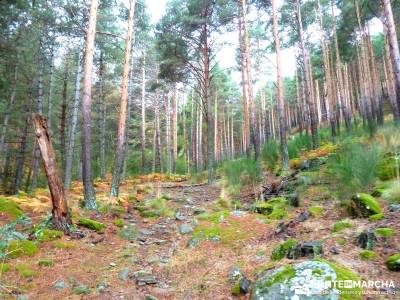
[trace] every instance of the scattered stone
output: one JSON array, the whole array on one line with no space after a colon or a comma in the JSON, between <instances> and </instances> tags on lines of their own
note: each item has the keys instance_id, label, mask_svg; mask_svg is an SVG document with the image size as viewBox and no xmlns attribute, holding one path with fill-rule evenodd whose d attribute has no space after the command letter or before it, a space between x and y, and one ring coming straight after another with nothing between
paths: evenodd
<instances>
[{"instance_id":1,"label":"scattered stone","mask_svg":"<svg viewBox=\"0 0 400 300\"><path fill-rule=\"evenodd\" d=\"M17 296L16 299L17 300L27 300L30 298L28 296L24 294L21 294Z\"/></svg>"},{"instance_id":2,"label":"scattered stone","mask_svg":"<svg viewBox=\"0 0 400 300\"><path fill-rule=\"evenodd\" d=\"M154 232L144 228L143 228L139 230L139 234L144 235L150 235L154 234Z\"/></svg>"},{"instance_id":3,"label":"scattered stone","mask_svg":"<svg viewBox=\"0 0 400 300\"><path fill-rule=\"evenodd\" d=\"M296 218L296 221L301 222L303 222L307 220L307 218L308 220L310 216L310 212L307 210L302 211Z\"/></svg>"},{"instance_id":4,"label":"scattered stone","mask_svg":"<svg viewBox=\"0 0 400 300\"><path fill-rule=\"evenodd\" d=\"M131 224L123 228L119 231L119 236L124 239L129 241L133 241L136 240L137 234L137 229L135 225Z\"/></svg>"},{"instance_id":5,"label":"scattered stone","mask_svg":"<svg viewBox=\"0 0 400 300\"><path fill-rule=\"evenodd\" d=\"M108 286L104 283L99 283L96 287L97 292L102 293L104 293L107 287Z\"/></svg>"},{"instance_id":6,"label":"scattered stone","mask_svg":"<svg viewBox=\"0 0 400 300\"><path fill-rule=\"evenodd\" d=\"M181 224L179 228L180 235L181 234L188 234L192 232L193 232L193 228L190 225L186 224Z\"/></svg>"},{"instance_id":7,"label":"scattered stone","mask_svg":"<svg viewBox=\"0 0 400 300\"><path fill-rule=\"evenodd\" d=\"M389 205L389 211L392 212L400 212L400 204L393 204Z\"/></svg>"},{"instance_id":8,"label":"scattered stone","mask_svg":"<svg viewBox=\"0 0 400 300\"><path fill-rule=\"evenodd\" d=\"M331 247L329 251L331 254L338 255L339 253L339 249L338 251L337 247L333 247L335 246Z\"/></svg>"},{"instance_id":9,"label":"scattered stone","mask_svg":"<svg viewBox=\"0 0 400 300\"><path fill-rule=\"evenodd\" d=\"M240 269L237 267L235 266L230 268L228 275L228 278L230 282L230 283L234 284L238 282L244 276Z\"/></svg>"},{"instance_id":10,"label":"scattered stone","mask_svg":"<svg viewBox=\"0 0 400 300\"><path fill-rule=\"evenodd\" d=\"M153 264L159 262L160 259L159 258L157 255L151 255L146 259L148 260L146 260L148 264Z\"/></svg>"},{"instance_id":11,"label":"scattered stone","mask_svg":"<svg viewBox=\"0 0 400 300\"><path fill-rule=\"evenodd\" d=\"M328 277L330 281L337 280L359 280L358 276L350 271L341 266L325 261L307 261L293 265L286 265L274 270L269 270L260 274L257 280L253 286L253 290L251 300L278 299L286 299L297 300L301 299L324 300L336 300L340 298L339 290L334 286L328 287L324 284ZM361 292L361 288L355 288L351 289L346 289L346 291L357 292Z\"/></svg>"},{"instance_id":12,"label":"scattered stone","mask_svg":"<svg viewBox=\"0 0 400 300\"><path fill-rule=\"evenodd\" d=\"M193 249L197 247L199 243L200 242L196 239L190 239L187 243L187 247Z\"/></svg>"},{"instance_id":13,"label":"scattered stone","mask_svg":"<svg viewBox=\"0 0 400 300\"><path fill-rule=\"evenodd\" d=\"M194 206L193 213L194 215L198 215L202 214L206 212L203 208L195 207Z\"/></svg>"},{"instance_id":14,"label":"scattered stone","mask_svg":"<svg viewBox=\"0 0 400 300\"><path fill-rule=\"evenodd\" d=\"M156 284L157 283L157 279L156 278L152 273L145 270L141 270L136 272L130 277L135 279L137 284L140 285L152 284Z\"/></svg>"},{"instance_id":15,"label":"scattered stone","mask_svg":"<svg viewBox=\"0 0 400 300\"><path fill-rule=\"evenodd\" d=\"M109 264L110 267L115 267L116 265L116 263L112 262L110 263Z\"/></svg>"},{"instance_id":16,"label":"scattered stone","mask_svg":"<svg viewBox=\"0 0 400 300\"><path fill-rule=\"evenodd\" d=\"M373 249L375 244L376 238L375 234L373 230L366 230L364 231L358 235L356 242L360 247L367 250L371 250Z\"/></svg>"},{"instance_id":17,"label":"scattered stone","mask_svg":"<svg viewBox=\"0 0 400 300\"><path fill-rule=\"evenodd\" d=\"M68 287L68 285L65 281L58 279L60 280L58 280L54 283L53 288L57 291L63 290L64 289Z\"/></svg>"},{"instance_id":18,"label":"scattered stone","mask_svg":"<svg viewBox=\"0 0 400 300\"><path fill-rule=\"evenodd\" d=\"M129 275L130 271L128 268L126 268L122 269L119 273L118 276L120 280L125 281L129 279Z\"/></svg>"},{"instance_id":19,"label":"scattered stone","mask_svg":"<svg viewBox=\"0 0 400 300\"><path fill-rule=\"evenodd\" d=\"M360 217L368 217L372 215L379 214L381 213L381 208L379 204L375 199L373 196L363 193L359 193L355 195L354 195L351 200L350 209L353 214Z\"/></svg>"},{"instance_id":20,"label":"scattered stone","mask_svg":"<svg viewBox=\"0 0 400 300\"><path fill-rule=\"evenodd\" d=\"M240 279L239 283L240 291L242 294L246 294L250 291L251 285L251 281L245 277L244 277Z\"/></svg>"},{"instance_id":21,"label":"scattered stone","mask_svg":"<svg viewBox=\"0 0 400 300\"><path fill-rule=\"evenodd\" d=\"M389 257L386 261L386 266L387 266L389 270L394 271L400 272L400 252Z\"/></svg>"},{"instance_id":22,"label":"scattered stone","mask_svg":"<svg viewBox=\"0 0 400 300\"><path fill-rule=\"evenodd\" d=\"M247 214L247 212L240 210L233 210L235 211L231 211L230 215L231 213L231 215L236 217L240 217Z\"/></svg>"}]
</instances>

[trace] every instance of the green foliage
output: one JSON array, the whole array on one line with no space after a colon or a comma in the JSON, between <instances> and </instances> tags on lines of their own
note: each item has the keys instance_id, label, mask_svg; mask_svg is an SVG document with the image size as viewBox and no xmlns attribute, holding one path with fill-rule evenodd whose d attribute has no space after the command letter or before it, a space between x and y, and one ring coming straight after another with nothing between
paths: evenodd
<instances>
[{"instance_id":1,"label":"green foliage","mask_svg":"<svg viewBox=\"0 0 400 300\"><path fill-rule=\"evenodd\" d=\"M45 229L40 231L36 234L38 241L42 242L46 242L55 240L61 238L64 234L63 232L58 230Z\"/></svg>"},{"instance_id":2,"label":"green foliage","mask_svg":"<svg viewBox=\"0 0 400 300\"><path fill-rule=\"evenodd\" d=\"M380 228L376 228L375 230L375 234L382 237L391 237L393 234L393 229L391 228L387 228L384 227Z\"/></svg>"},{"instance_id":3,"label":"green foliage","mask_svg":"<svg viewBox=\"0 0 400 300\"><path fill-rule=\"evenodd\" d=\"M394 271L400 271L400 252L389 257L388 258L386 261L386 266L387 266L389 270Z\"/></svg>"},{"instance_id":4,"label":"green foliage","mask_svg":"<svg viewBox=\"0 0 400 300\"><path fill-rule=\"evenodd\" d=\"M222 210L224 211L220 211L212 213L203 213L197 216L197 218L198 220L207 221L217 224L226 219L229 215L229 211L227 210Z\"/></svg>"},{"instance_id":5,"label":"green foliage","mask_svg":"<svg viewBox=\"0 0 400 300\"><path fill-rule=\"evenodd\" d=\"M345 230L343 229L352 228L353 226L350 222L346 221L340 221L335 223L334 223L333 227L333 231L335 232L339 232Z\"/></svg>"},{"instance_id":6,"label":"green foliage","mask_svg":"<svg viewBox=\"0 0 400 300\"><path fill-rule=\"evenodd\" d=\"M266 143L264 144L261 150L261 157L263 161L266 165L269 170L275 171L276 167L279 162L279 146L276 140L271 139Z\"/></svg>"},{"instance_id":7,"label":"green foliage","mask_svg":"<svg viewBox=\"0 0 400 300\"><path fill-rule=\"evenodd\" d=\"M372 260L377 258L378 257L377 253L373 252L375 251L368 250L364 250L362 251L361 251L359 255L362 260Z\"/></svg>"},{"instance_id":8,"label":"green foliage","mask_svg":"<svg viewBox=\"0 0 400 300\"><path fill-rule=\"evenodd\" d=\"M75 248L75 245L72 243L68 242L54 241L53 243L53 247L59 249L71 249Z\"/></svg>"},{"instance_id":9,"label":"green foliage","mask_svg":"<svg viewBox=\"0 0 400 300\"><path fill-rule=\"evenodd\" d=\"M374 214L368 217L370 219L368 220L374 221L378 221L382 219L383 217L384 219L384 214L382 213L377 213L379 214Z\"/></svg>"},{"instance_id":10,"label":"green foliage","mask_svg":"<svg viewBox=\"0 0 400 300\"><path fill-rule=\"evenodd\" d=\"M10 269L10 268L9 264L3 263L1 263L0 266L0 275L3 273L5 273L9 271Z\"/></svg>"},{"instance_id":11,"label":"green foliage","mask_svg":"<svg viewBox=\"0 0 400 300\"><path fill-rule=\"evenodd\" d=\"M312 149L311 136L307 135L303 135L297 134L299 135L292 136L288 142L288 147L289 159L295 158L300 156L301 152L305 151L310 150Z\"/></svg>"},{"instance_id":12,"label":"green foliage","mask_svg":"<svg viewBox=\"0 0 400 300\"><path fill-rule=\"evenodd\" d=\"M274 197L276 198L272 198L266 202L264 201L259 201L261 200L256 201L251 205L250 210L251 211L266 215L270 219L276 219L274 220L283 219L286 215L286 208L288 204L287 200L283 197Z\"/></svg>"},{"instance_id":13,"label":"green foliage","mask_svg":"<svg viewBox=\"0 0 400 300\"><path fill-rule=\"evenodd\" d=\"M113 216L114 217L118 217L122 215L126 212L123 206L112 204L101 204L98 209L100 213L105 214L109 214Z\"/></svg>"},{"instance_id":14,"label":"green foliage","mask_svg":"<svg viewBox=\"0 0 400 300\"><path fill-rule=\"evenodd\" d=\"M392 203L400 203L400 181L394 181L392 182L391 182L387 189L383 190L382 197L385 201Z\"/></svg>"},{"instance_id":15,"label":"green foliage","mask_svg":"<svg viewBox=\"0 0 400 300\"><path fill-rule=\"evenodd\" d=\"M265 286L268 287L273 285L276 283L281 283L286 282L295 277L296 273L295 269L291 266L290 265L288 266L284 266L277 270L269 280L264 283Z\"/></svg>"},{"instance_id":16,"label":"green foliage","mask_svg":"<svg viewBox=\"0 0 400 300\"><path fill-rule=\"evenodd\" d=\"M314 217L318 217L322 215L324 211L323 207L319 206L312 206L314 207L309 207L308 210L312 216L313 215Z\"/></svg>"},{"instance_id":17,"label":"green foliage","mask_svg":"<svg viewBox=\"0 0 400 300\"><path fill-rule=\"evenodd\" d=\"M376 201L374 197L368 194L362 193L358 193L352 197L351 202L350 209L350 213L356 216L367 217L378 214L381 214L381 209L380 204Z\"/></svg>"},{"instance_id":18,"label":"green foliage","mask_svg":"<svg viewBox=\"0 0 400 300\"><path fill-rule=\"evenodd\" d=\"M234 284L236 285L232 286L231 290L231 294L234 296L239 296L241 292L240 287L240 285L238 284Z\"/></svg>"},{"instance_id":19,"label":"green foliage","mask_svg":"<svg viewBox=\"0 0 400 300\"><path fill-rule=\"evenodd\" d=\"M114 220L113 224L118 227L121 228L124 226L124 223L122 219L118 219Z\"/></svg>"},{"instance_id":20,"label":"green foliage","mask_svg":"<svg viewBox=\"0 0 400 300\"><path fill-rule=\"evenodd\" d=\"M379 179L383 180L387 180L392 179L397 177L400 172L400 164L399 157L394 155L393 155L383 158L379 163L377 173Z\"/></svg>"},{"instance_id":21,"label":"green foliage","mask_svg":"<svg viewBox=\"0 0 400 300\"><path fill-rule=\"evenodd\" d=\"M21 256L32 256L38 252L39 250L37 246L34 242L27 240L13 240L8 243L7 252L6 251L7 257L13 258L17 258Z\"/></svg>"},{"instance_id":22,"label":"green foliage","mask_svg":"<svg viewBox=\"0 0 400 300\"><path fill-rule=\"evenodd\" d=\"M10 217L10 218L15 219L21 216L23 213L19 206L13 201L6 198L0 198L0 213L4 213Z\"/></svg>"},{"instance_id":23,"label":"green foliage","mask_svg":"<svg viewBox=\"0 0 400 300\"><path fill-rule=\"evenodd\" d=\"M223 178L226 185L236 191L238 191L242 187L246 185L254 185L261 180L262 176L260 166L255 160L247 158L242 158L230 161L226 161L223 166Z\"/></svg>"},{"instance_id":24,"label":"green foliage","mask_svg":"<svg viewBox=\"0 0 400 300\"><path fill-rule=\"evenodd\" d=\"M152 199L144 201L137 207L142 217L149 218L162 216L163 217L170 217L174 216L175 212L173 209L168 207L168 201L164 198L158 198L160 199L154 198L156 199Z\"/></svg>"},{"instance_id":25,"label":"green foliage","mask_svg":"<svg viewBox=\"0 0 400 300\"><path fill-rule=\"evenodd\" d=\"M273 251L271 255L271 260L274 261L278 261L282 259L288 255L297 244L298 243L297 241L293 239L290 239L282 243L273 249Z\"/></svg>"},{"instance_id":26,"label":"green foliage","mask_svg":"<svg viewBox=\"0 0 400 300\"><path fill-rule=\"evenodd\" d=\"M39 273L38 272L31 269L31 267L25 264L16 264L15 268L19 274L23 277L28 278L30 278L38 276Z\"/></svg>"},{"instance_id":27,"label":"green foliage","mask_svg":"<svg viewBox=\"0 0 400 300\"><path fill-rule=\"evenodd\" d=\"M80 218L78 222L79 225L86 228L96 231L100 232L104 231L105 227L106 226L102 223L88 218Z\"/></svg>"},{"instance_id":28,"label":"green foliage","mask_svg":"<svg viewBox=\"0 0 400 300\"><path fill-rule=\"evenodd\" d=\"M340 188L338 191L343 195L347 195L356 189L364 190L373 184L377 177L377 173L378 163L381 155L380 153L380 149L376 144L368 145L350 142L343 145L338 153L334 154L329 161L329 175Z\"/></svg>"},{"instance_id":29,"label":"green foliage","mask_svg":"<svg viewBox=\"0 0 400 300\"><path fill-rule=\"evenodd\" d=\"M53 267L54 265L54 261L51 259L42 259L38 261L38 265L40 266L47 267Z\"/></svg>"}]
</instances>

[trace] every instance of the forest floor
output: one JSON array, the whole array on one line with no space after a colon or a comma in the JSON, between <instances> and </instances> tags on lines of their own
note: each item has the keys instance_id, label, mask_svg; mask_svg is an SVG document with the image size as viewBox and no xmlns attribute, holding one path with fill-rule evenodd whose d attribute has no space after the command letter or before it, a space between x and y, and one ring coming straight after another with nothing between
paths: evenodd
<instances>
[{"instance_id":1,"label":"forest floor","mask_svg":"<svg viewBox=\"0 0 400 300\"><path fill-rule=\"evenodd\" d=\"M82 194L82 184L75 182L68 196L74 222L79 224L79 218L84 216L105 224L105 229L98 232L78 226L87 235L80 239L73 239L67 235L38 243L39 251L32 256L21 256L4 262L9 270L0 274L1 297L25 299L156 299L207 299L233 299L228 273L236 265L251 281L259 271L295 262L286 258L278 262L272 262L270 256L273 249L289 237L302 241L323 241L324 251L323 258L348 267L366 280L393 280L400 283L400 273L389 272L385 265L385 259L398 250L400 243L399 213L389 212L383 203L385 218L375 222L365 219L350 219L352 226L336 233L332 230L334 223L345 218L335 200L322 197L321 186L309 186L302 194L301 207L289 209L285 220L271 220L261 214L224 207L224 202L219 200L221 189L219 184L211 185L193 184L185 178L152 176L130 179L121 186L120 202L110 204L107 195L109 183L99 181L95 183L100 212L96 213L79 209L79 199ZM31 218L33 224L39 224L51 209L50 195L46 189L36 191L36 196L22 195L6 198L16 202L25 214ZM360 259L360 249L354 242L359 231L372 227L390 227L395 231L392 237L378 240L375 251L379 256L371 260ZM281 234L275 234L278 223L292 221L311 206L323 206L323 210L296 224ZM141 205L150 199L163 199L161 205L153 204L147 211ZM0 227L11 221L8 215L0 213ZM51 266L40 266L41 261L51 261ZM396 296L386 295L378 299L395 299ZM247 299L249 295L243 295L237 299ZM147 213L157 211L159 216ZM23 273L24 268L32 271Z\"/></svg>"}]
</instances>

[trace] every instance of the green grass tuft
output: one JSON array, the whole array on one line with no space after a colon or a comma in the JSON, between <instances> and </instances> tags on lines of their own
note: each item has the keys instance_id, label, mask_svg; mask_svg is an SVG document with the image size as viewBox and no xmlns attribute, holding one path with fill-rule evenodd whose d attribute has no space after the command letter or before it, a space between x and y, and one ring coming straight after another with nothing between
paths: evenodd
<instances>
[{"instance_id":1,"label":"green grass tuft","mask_svg":"<svg viewBox=\"0 0 400 300\"><path fill-rule=\"evenodd\" d=\"M352 228L353 226L350 222L346 221L338 221L340 222L336 222L333 226L333 231L335 232L339 232L343 231L343 230L348 228Z\"/></svg>"},{"instance_id":2,"label":"green grass tuft","mask_svg":"<svg viewBox=\"0 0 400 300\"><path fill-rule=\"evenodd\" d=\"M387 237L385 238L393 236L393 229L391 228L387 228L384 227L380 228L376 228L375 230L375 234L382 237Z\"/></svg>"},{"instance_id":3,"label":"green grass tuft","mask_svg":"<svg viewBox=\"0 0 400 300\"><path fill-rule=\"evenodd\" d=\"M16 264L15 268L17 271L22 277L29 278L35 277L39 275L39 273L38 272L31 269L31 267L25 264Z\"/></svg>"},{"instance_id":4,"label":"green grass tuft","mask_svg":"<svg viewBox=\"0 0 400 300\"><path fill-rule=\"evenodd\" d=\"M368 250L364 250L360 252L360 258L363 260L373 260L377 258L378 257L377 253L373 252L375 251Z\"/></svg>"},{"instance_id":5,"label":"green grass tuft","mask_svg":"<svg viewBox=\"0 0 400 300\"><path fill-rule=\"evenodd\" d=\"M39 250L37 246L34 242L27 240L13 240L9 242L7 250L7 256L11 258L17 258L21 256L32 256L38 252Z\"/></svg>"}]
</instances>

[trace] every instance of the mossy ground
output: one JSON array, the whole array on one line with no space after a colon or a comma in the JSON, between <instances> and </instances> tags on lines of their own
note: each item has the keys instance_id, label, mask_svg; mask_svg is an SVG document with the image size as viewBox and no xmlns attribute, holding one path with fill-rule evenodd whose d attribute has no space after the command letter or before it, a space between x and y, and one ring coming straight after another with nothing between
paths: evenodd
<instances>
[{"instance_id":1,"label":"mossy ground","mask_svg":"<svg viewBox=\"0 0 400 300\"><path fill-rule=\"evenodd\" d=\"M23 214L23 213L21 209L18 205L18 204L11 200L4 198L0 198L0 213L3 213L10 217L11 219L15 219Z\"/></svg>"},{"instance_id":2,"label":"mossy ground","mask_svg":"<svg viewBox=\"0 0 400 300\"><path fill-rule=\"evenodd\" d=\"M100 232L104 231L105 227L106 226L102 223L88 218L80 218L78 222L79 225L86 228L96 231Z\"/></svg>"},{"instance_id":3,"label":"mossy ground","mask_svg":"<svg viewBox=\"0 0 400 300\"><path fill-rule=\"evenodd\" d=\"M348 221L340 221L335 223L334 223L333 227L333 231L336 232L340 232L346 229L354 227L353 226L353 224Z\"/></svg>"}]
</instances>

